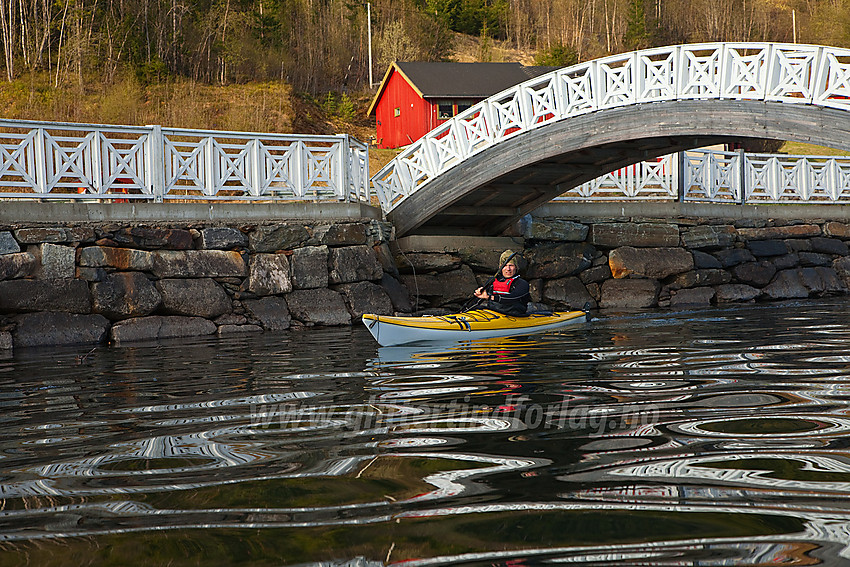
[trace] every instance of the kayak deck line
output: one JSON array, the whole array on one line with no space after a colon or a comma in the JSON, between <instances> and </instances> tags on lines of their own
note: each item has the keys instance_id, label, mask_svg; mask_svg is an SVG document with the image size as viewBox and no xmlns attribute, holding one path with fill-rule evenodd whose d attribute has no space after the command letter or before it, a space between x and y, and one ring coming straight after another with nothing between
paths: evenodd
<instances>
[{"instance_id":1,"label":"kayak deck line","mask_svg":"<svg viewBox=\"0 0 850 567\"><path fill-rule=\"evenodd\" d=\"M454 341L481 338L489 338L538 333L585 321L587 314L583 311L557 312L549 314L534 314L523 316L504 315L488 309L475 309L467 312L447 315L418 317L390 316L364 314L361 319L375 339L383 346L389 346L420 341Z\"/></svg>"}]
</instances>

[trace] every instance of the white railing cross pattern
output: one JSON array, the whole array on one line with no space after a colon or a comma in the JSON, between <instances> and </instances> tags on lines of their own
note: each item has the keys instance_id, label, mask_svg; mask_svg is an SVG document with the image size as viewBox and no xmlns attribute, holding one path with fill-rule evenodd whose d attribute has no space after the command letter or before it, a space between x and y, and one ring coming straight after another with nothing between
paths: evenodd
<instances>
[{"instance_id":1,"label":"white railing cross pattern","mask_svg":"<svg viewBox=\"0 0 850 567\"><path fill-rule=\"evenodd\" d=\"M662 201L709 202L732 204L796 203L821 203L850 204L850 157L820 156L798 156L744 153L740 151L693 150L682 153L666 155L656 160L643 162L617 170L568 191L554 200L596 201L658 200Z\"/></svg>"},{"instance_id":2,"label":"white railing cross pattern","mask_svg":"<svg viewBox=\"0 0 850 567\"><path fill-rule=\"evenodd\" d=\"M760 100L807 104L850 110L850 50L810 45L759 43L710 43L655 48L607 57L551 72L494 95L439 126L405 149L373 177L372 181L385 212L390 213L414 192L425 190L431 181L475 155L523 132L577 116L609 108L659 101L691 99L721 99ZM727 201L740 198L740 167L733 156L717 171L723 176L703 188L706 198ZM792 199L796 202L824 198L822 190L794 192L793 199L786 190L772 195L754 194L769 200ZM638 182L633 198L657 198L659 188L646 189Z\"/></svg>"},{"instance_id":3,"label":"white railing cross pattern","mask_svg":"<svg viewBox=\"0 0 850 567\"><path fill-rule=\"evenodd\" d=\"M189 200L325 200L370 202L368 171L368 146L346 135L318 136L212 131L168 128L59 123L1 119L0 124L0 198L7 199L124 200L133 199L164 201L172 199Z\"/></svg>"}]
</instances>

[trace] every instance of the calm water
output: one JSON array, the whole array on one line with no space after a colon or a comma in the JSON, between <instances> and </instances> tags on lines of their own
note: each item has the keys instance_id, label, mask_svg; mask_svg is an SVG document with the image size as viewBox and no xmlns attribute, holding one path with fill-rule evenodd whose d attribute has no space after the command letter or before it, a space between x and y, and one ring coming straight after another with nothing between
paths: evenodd
<instances>
[{"instance_id":1,"label":"calm water","mask_svg":"<svg viewBox=\"0 0 850 567\"><path fill-rule=\"evenodd\" d=\"M0 565L295 565L328 562L364 566L386 563L512 565L554 563L671 565L836 564L850 558L850 324L843 302L803 303L680 312L662 311L604 315L586 326L548 335L438 348L378 348L363 327L135 346L20 351L0 363Z\"/></svg>"}]
</instances>

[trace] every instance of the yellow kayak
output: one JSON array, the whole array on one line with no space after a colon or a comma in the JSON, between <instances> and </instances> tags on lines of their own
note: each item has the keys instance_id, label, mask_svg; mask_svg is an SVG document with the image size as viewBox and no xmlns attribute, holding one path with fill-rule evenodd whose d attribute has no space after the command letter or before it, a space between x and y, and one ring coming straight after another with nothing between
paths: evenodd
<instances>
[{"instance_id":1,"label":"yellow kayak","mask_svg":"<svg viewBox=\"0 0 850 567\"><path fill-rule=\"evenodd\" d=\"M548 314L536 314L525 316L509 316L487 309L474 309L463 313L440 316L407 317L364 314L362 320L373 336L381 346L390 346L422 341L454 341L523 335L543 332L586 321L585 311L555 312Z\"/></svg>"}]
</instances>

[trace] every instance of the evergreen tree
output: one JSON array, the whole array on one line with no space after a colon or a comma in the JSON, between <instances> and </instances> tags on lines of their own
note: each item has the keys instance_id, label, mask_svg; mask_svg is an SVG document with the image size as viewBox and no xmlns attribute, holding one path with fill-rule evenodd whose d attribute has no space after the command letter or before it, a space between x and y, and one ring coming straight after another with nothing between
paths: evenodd
<instances>
[{"instance_id":1,"label":"evergreen tree","mask_svg":"<svg viewBox=\"0 0 850 567\"><path fill-rule=\"evenodd\" d=\"M579 62L578 54L572 46L565 46L560 44L556 44L547 50L540 50L535 56L534 61L535 65L561 67L574 65Z\"/></svg>"},{"instance_id":2,"label":"evergreen tree","mask_svg":"<svg viewBox=\"0 0 850 567\"><path fill-rule=\"evenodd\" d=\"M633 50L642 49L648 47L652 44L652 37L647 24L647 18L644 0L629 0L628 8L626 18L626 29L623 39L623 43L626 50Z\"/></svg>"}]
</instances>

